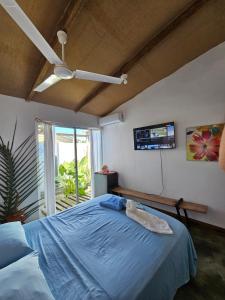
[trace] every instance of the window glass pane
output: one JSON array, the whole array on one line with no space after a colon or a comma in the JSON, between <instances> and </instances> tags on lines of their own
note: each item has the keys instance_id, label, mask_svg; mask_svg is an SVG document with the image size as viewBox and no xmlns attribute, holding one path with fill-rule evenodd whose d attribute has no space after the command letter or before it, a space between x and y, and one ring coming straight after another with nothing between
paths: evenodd
<instances>
[{"instance_id":1,"label":"window glass pane","mask_svg":"<svg viewBox=\"0 0 225 300\"><path fill-rule=\"evenodd\" d=\"M78 190L79 202L83 202L91 198L91 174L90 143L90 131L86 129L77 129L76 132L76 138L77 156L78 178Z\"/></svg>"},{"instance_id":2,"label":"window glass pane","mask_svg":"<svg viewBox=\"0 0 225 300\"><path fill-rule=\"evenodd\" d=\"M74 133L74 129L72 128L59 127L55 127L55 180L56 202L56 210L59 211L63 211L63 210L74 206L76 202L76 183L75 160L75 154Z\"/></svg>"}]
</instances>

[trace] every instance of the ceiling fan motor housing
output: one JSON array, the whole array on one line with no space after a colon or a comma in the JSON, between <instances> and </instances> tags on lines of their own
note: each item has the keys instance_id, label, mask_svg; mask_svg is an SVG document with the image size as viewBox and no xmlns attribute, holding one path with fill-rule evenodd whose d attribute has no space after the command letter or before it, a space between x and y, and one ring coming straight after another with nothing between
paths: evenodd
<instances>
[{"instance_id":1,"label":"ceiling fan motor housing","mask_svg":"<svg viewBox=\"0 0 225 300\"><path fill-rule=\"evenodd\" d=\"M59 43L63 45L64 43L64 46L67 42L67 33L65 31L61 30L60 29L57 33L57 35Z\"/></svg>"},{"instance_id":2,"label":"ceiling fan motor housing","mask_svg":"<svg viewBox=\"0 0 225 300\"><path fill-rule=\"evenodd\" d=\"M73 78L73 72L66 67L67 66L61 65L59 66L55 66L54 70L54 74L60 78L63 79L67 79L65 80Z\"/></svg>"}]
</instances>

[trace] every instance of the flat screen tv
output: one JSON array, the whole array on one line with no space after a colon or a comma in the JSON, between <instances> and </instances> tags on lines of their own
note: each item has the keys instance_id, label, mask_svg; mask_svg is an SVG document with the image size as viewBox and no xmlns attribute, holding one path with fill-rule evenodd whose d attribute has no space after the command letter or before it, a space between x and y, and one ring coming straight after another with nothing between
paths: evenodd
<instances>
[{"instance_id":1,"label":"flat screen tv","mask_svg":"<svg viewBox=\"0 0 225 300\"><path fill-rule=\"evenodd\" d=\"M144 127L136 128L133 129L134 139L134 149L137 150L147 150L168 149L172 149L176 147L175 140L175 126L174 122L170 122L166 123L154 125Z\"/></svg>"}]
</instances>

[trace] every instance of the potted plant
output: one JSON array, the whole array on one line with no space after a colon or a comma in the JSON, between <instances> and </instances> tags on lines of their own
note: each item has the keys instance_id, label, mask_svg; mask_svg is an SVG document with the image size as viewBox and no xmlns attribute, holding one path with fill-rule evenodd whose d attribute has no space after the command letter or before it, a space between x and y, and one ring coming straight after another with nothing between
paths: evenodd
<instances>
[{"instance_id":1,"label":"potted plant","mask_svg":"<svg viewBox=\"0 0 225 300\"><path fill-rule=\"evenodd\" d=\"M25 139L19 146L15 147L14 144L17 126L17 121L16 123L11 141L5 143L2 137L0 136L0 223L15 221L19 221L24 222L25 220L39 209L39 200L36 199L30 203L25 203L28 198L37 188L43 176L38 159L35 136L33 133Z\"/></svg>"}]
</instances>

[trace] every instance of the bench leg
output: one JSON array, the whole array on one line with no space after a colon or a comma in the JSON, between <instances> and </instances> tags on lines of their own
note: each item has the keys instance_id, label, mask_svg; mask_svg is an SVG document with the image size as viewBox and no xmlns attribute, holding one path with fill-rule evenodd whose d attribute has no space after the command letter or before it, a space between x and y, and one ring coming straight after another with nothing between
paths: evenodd
<instances>
[{"instance_id":1,"label":"bench leg","mask_svg":"<svg viewBox=\"0 0 225 300\"><path fill-rule=\"evenodd\" d=\"M183 200L181 197L177 202L175 208L176 206L177 215L179 220L182 221L180 211L180 204Z\"/></svg>"},{"instance_id":2,"label":"bench leg","mask_svg":"<svg viewBox=\"0 0 225 300\"><path fill-rule=\"evenodd\" d=\"M186 210L187 209L183 209L185 216L186 225L189 226L190 225L189 220L188 214Z\"/></svg>"},{"instance_id":3,"label":"bench leg","mask_svg":"<svg viewBox=\"0 0 225 300\"><path fill-rule=\"evenodd\" d=\"M179 205L174 206L176 207L177 217L177 219L183 223L182 217L180 212L180 208Z\"/></svg>"},{"instance_id":4,"label":"bench leg","mask_svg":"<svg viewBox=\"0 0 225 300\"><path fill-rule=\"evenodd\" d=\"M181 217L180 210L178 206L176 206L177 215L179 220L181 219Z\"/></svg>"}]
</instances>

